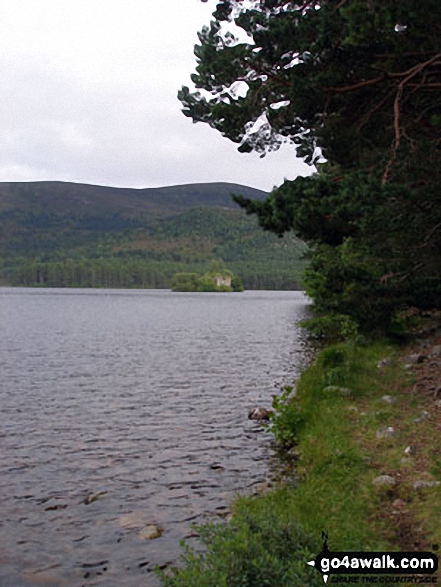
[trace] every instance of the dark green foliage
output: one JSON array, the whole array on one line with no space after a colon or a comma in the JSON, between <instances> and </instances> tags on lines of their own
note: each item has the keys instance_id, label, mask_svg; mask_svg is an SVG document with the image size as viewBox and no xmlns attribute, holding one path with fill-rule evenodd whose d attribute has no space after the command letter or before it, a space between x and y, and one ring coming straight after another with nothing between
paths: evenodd
<instances>
[{"instance_id":1,"label":"dark green foliage","mask_svg":"<svg viewBox=\"0 0 441 587\"><path fill-rule=\"evenodd\" d=\"M296 144L297 154L310 164L323 159L317 175L285 182L264 201L256 202L242 196L235 200L251 214L256 214L263 228L281 235L291 230L312 246L311 264L305 283L319 314L338 313L358 322L364 331L391 329L397 312L408 306L423 308L441 305L441 91L441 3L437 0L422 3L417 0L316 0L299 4L283 0L260 0L244 5L232 0L222 0L217 6L212 24L202 32L196 53L195 93L184 87L179 95L186 115L209 124L238 144L241 151L256 150L263 155L286 141ZM247 41L240 41L227 32L231 21L248 34Z\"/></svg>"},{"instance_id":2,"label":"dark green foliage","mask_svg":"<svg viewBox=\"0 0 441 587\"><path fill-rule=\"evenodd\" d=\"M176 273L173 277L171 287L173 291L188 292L194 292L199 290L199 275L196 273Z\"/></svg>"},{"instance_id":3,"label":"dark green foliage","mask_svg":"<svg viewBox=\"0 0 441 587\"><path fill-rule=\"evenodd\" d=\"M312 337L328 343L333 343L345 340L357 340L361 343L361 338L359 334L359 328L357 322L351 317L345 314L331 312L322 316L316 317L302 322L301 325L306 328Z\"/></svg>"},{"instance_id":4,"label":"dark green foliage","mask_svg":"<svg viewBox=\"0 0 441 587\"><path fill-rule=\"evenodd\" d=\"M231 285L232 290L238 292L240 292L244 290L244 287L242 279L239 276L233 275Z\"/></svg>"},{"instance_id":5,"label":"dark green foliage","mask_svg":"<svg viewBox=\"0 0 441 587\"><path fill-rule=\"evenodd\" d=\"M296 410L297 399L294 391L291 386L285 386L280 395L274 397L272 404L275 416L273 420L272 432L279 447L286 451L294 446L299 433L303 428L305 424L305 420L300 410Z\"/></svg>"},{"instance_id":6,"label":"dark green foliage","mask_svg":"<svg viewBox=\"0 0 441 587\"><path fill-rule=\"evenodd\" d=\"M316 175L285 183L262 203L239 198L235 198L250 213L256 213L263 228L281 234L291 229L301 238L312 245L311 261L305 275L306 291L314 300L317 311L321 314L337 313L349 316L358 321L364 331L389 328L397 311L409 306L424 308L440 305L441 269L438 263L441 242L432 229L441 223L441 207L437 206L431 195L396 183L385 183L364 174L352 174L334 181L325 175Z\"/></svg>"},{"instance_id":7,"label":"dark green foliage","mask_svg":"<svg viewBox=\"0 0 441 587\"><path fill-rule=\"evenodd\" d=\"M173 291L178 292L222 292L243 291L243 285L241 289L241 281L236 278L234 289L231 283L233 275L226 267L222 259L213 259L210 263L207 271L203 276L196 273L178 273L173 276L171 286ZM217 283L220 277L221 282Z\"/></svg>"},{"instance_id":8,"label":"dark green foliage","mask_svg":"<svg viewBox=\"0 0 441 587\"><path fill-rule=\"evenodd\" d=\"M439 137L439 127L436 123L441 112L439 93L439 70L441 6L437 0L428 0L423 5L416 0L372 0L368 3L364 0L316 0L299 4L284 0L258 0L245 8L232 0L219 1L212 23L201 32L195 51L197 67L192 79L198 91L192 93L184 87L179 94L186 115L209 124L236 143L242 151L256 150L262 153L277 148L284 139L296 144L299 156L310 162L315 161L318 146L327 160L351 169L376 165L385 173L396 154L391 152L391 146L409 156L407 160L417 161L423 153L437 155L434 143ZM231 20L249 36L247 42L241 42L226 30ZM263 116L265 124L254 128L252 124ZM239 80L246 84L241 93L236 89Z\"/></svg>"},{"instance_id":9,"label":"dark green foliage","mask_svg":"<svg viewBox=\"0 0 441 587\"><path fill-rule=\"evenodd\" d=\"M164 587L187 587L191 585L195 587L291 587L297 585L308 585L312 587L318 587L324 583L321 575L306 565L306 561L314 559L318 551L318 540L314 543L301 528L292 512L293 495L287 490L281 490L251 499L241 499L235 504L233 520L227 525L209 525L199 529L202 543L207 547L203 555L187 548L184 557L185 567L161 574Z\"/></svg>"},{"instance_id":10,"label":"dark green foliage","mask_svg":"<svg viewBox=\"0 0 441 587\"><path fill-rule=\"evenodd\" d=\"M222 286L218 288L215 283L213 279L208 275L204 275L199 278L195 291L207 292L224 291L230 291L230 289L226 290Z\"/></svg>"},{"instance_id":11,"label":"dark green foliage","mask_svg":"<svg viewBox=\"0 0 441 587\"><path fill-rule=\"evenodd\" d=\"M17 261L13 267L4 267L3 274L9 277L9 281L14 285L53 287L78 287L127 288L131 287L154 288L164 288L169 287L172 276L180 267L177 263L169 263L166 267L156 261L145 262L135 258L125 260L116 258L99 258L68 258L61 261L41 261L33 259L25 259Z\"/></svg>"}]
</instances>

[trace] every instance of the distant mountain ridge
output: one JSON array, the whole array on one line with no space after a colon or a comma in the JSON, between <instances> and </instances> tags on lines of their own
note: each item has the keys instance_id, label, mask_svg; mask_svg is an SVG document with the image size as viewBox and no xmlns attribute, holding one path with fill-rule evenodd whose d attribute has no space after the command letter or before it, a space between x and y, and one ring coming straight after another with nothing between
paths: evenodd
<instances>
[{"instance_id":1,"label":"distant mountain ridge","mask_svg":"<svg viewBox=\"0 0 441 587\"><path fill-rule=\"evenodd\" d=\"M211 261L222 259L231 271L240 278L247 289L298 289L303 262L304 245L291 233L282 240L258 227L256 216L247 216L231 197L232 193L256 200L263 200L268 196L264 191L241 185L222 182L191 184L145 189L121 188L55 181L0 183L0 284L52 287L146 287L169 288L174 274L181 272L205 274Z\"/></svg>"},{"instance_id":2,"label":"distant mountain ridge","mask_svg":"<svg viewBox=\"0 0 441 587\"><path fill-rule=\"evenodd\" d=\"M268 194L262 190L225 182L188 184L155 188L122 188L56 181L42 181L38 182L0 182L0 213L15 211L31 212L37 214L50 212L59 215L75 215L86 214L90 216L103 215L119 215L127 218L147 214L158 218L178 213L194 207L211 207L238 208L231 197L231 193L240 194L251 199L264 200Z\"/></svg>"}]
</instances>

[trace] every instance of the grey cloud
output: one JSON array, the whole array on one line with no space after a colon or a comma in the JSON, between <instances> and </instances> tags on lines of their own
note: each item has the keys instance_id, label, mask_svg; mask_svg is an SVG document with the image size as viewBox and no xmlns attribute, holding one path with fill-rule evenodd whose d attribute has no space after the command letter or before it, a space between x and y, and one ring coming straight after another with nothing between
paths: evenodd
<instances>
[{"instance_id":1,"label":"grey cloud","mask_svg":"<svg viewBox=\"0 0 441 587\"><path fill-rule=\"evenodd\" d=\"M92 11L89 1L79 0L64 13L58 0L45 0L45 10L41 13L33 0L3 0L11 14L4 13L4 26L13 22L18 26L14 35L4 29L5 41L0 49L0 181L41 180L46 179L89 182L110 185L142 187L205 181L230 181L268 189L288 178L311 171L295 158L294 148L286 148L263 159L238 153L235 145L204 125L194 125L182 115L176 95L180 86L186 83L195 66L191 47L197 40L196 33L204 22L197 22L191 10L202 10L198 0L179 0L170 19L164 17L156 4L135 0L115 0L111 3L95 0ZM76 20L74 6L80 11ZM27 43L21 43L21 34Z\"/></svg>"}]
</instances>

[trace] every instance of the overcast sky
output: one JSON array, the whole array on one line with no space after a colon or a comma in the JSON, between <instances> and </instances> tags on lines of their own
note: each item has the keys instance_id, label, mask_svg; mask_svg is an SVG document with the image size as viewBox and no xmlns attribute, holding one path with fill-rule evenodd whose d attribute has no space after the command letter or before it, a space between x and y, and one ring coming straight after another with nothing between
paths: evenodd
<instances>
[{"instance_id":1,"label":"overcast sky","mask_svg":"<svg viewBox=\"0 0 441 587\"><path fill-rule=\"evenodd\" d=\"M197 41L197 32L208 22L217 2L213 0L203 3L198 0L25 0L0 0L0 181L60 180L126 187L154 187L199 182L229 181L268 190L288 179L309 173L311 169L295 158L294 147L286 147L261 159L257 154L239 154L235 145L205 124L195 124L181 113L181 105L176 96L181 85L191 85L189 77L195 67L193 48Z\"/></svg>"}]
</instances>

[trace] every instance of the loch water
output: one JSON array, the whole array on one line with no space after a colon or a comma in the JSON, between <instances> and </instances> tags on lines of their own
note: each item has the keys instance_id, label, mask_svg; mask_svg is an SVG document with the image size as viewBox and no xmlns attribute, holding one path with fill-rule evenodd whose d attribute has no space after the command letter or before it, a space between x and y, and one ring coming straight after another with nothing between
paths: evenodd
<instances>
[{"instance_id":1,"label":"loch water","mask_svg":"<svg viewBox=\"0 0 441 587\"><path fill-rule=\"evenodd\" d=\"M271 478L271 437L260 425L246 418L250 409L260 405L268 407L281 385L291 382L305 362L308 347L298 323L308 312L308 299L300 292L180 293L158 290L97 290L0 288L0 586L5 587L122 587L158 586L153 568L178 562L181 539L194 540L194 523L224 519L235 495L256 491ZM148 540L152 526L162 529L162 536Z\"/></svg>"}]
</instances>

